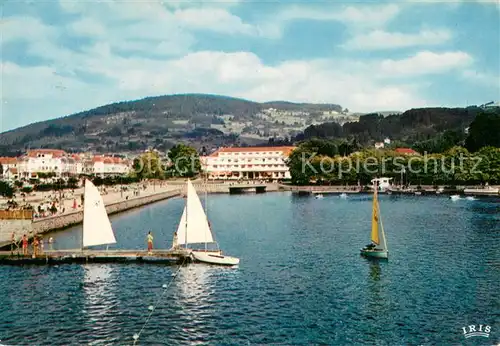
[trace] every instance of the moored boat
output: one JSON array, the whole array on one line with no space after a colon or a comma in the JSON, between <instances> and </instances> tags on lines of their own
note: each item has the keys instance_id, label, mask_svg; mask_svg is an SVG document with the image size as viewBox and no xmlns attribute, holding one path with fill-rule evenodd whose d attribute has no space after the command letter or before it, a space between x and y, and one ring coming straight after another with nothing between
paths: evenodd
<instances>
[{"instance_id":1,"label":"moored boat","mask_svg":"<svg viewBox=\"0 0 500 346\"><path fill-rule=\"evenodd\" d=\"M378 189L375 187L373 196L372 213L371 243L362 248L360 251L363 256L375 258L386 259L388 258L388 250L382 221L380 217L380 212L379 205L377 197L378 193Z\"/></svg>"},{"instance_id":2,"label":"moored boat","mask_svg":"<svg viewBox=\"0 0 500 346\"><path fill-rule=\"evenodd\" d=\"M183 246L186 252L188 252L193 261L219 265L236 265L240 262L239 258L223 255L217 243L214 239L207 216L196 191L190 180L188 178L187 185L186 203L176 234L174 237L174 248L179 248Z\"/></svg>"}]
</instances>

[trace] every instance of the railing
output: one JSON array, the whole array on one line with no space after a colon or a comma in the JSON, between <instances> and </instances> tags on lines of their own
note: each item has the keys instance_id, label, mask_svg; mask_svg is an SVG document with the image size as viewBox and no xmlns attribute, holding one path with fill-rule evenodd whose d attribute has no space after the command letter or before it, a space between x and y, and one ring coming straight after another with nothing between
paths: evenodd
<instances>
[{"instance_id":1,"label":"railing","mask_svg":"<svg viewBox=\"0 0 500 346\"><path fill-rule=\"evenodd\" d=\"M25 210L18 209L20 210L0 210L0 220L31 220L33 217L33 210L29 210L23 209Z\"/></svg>"}]
</instances>

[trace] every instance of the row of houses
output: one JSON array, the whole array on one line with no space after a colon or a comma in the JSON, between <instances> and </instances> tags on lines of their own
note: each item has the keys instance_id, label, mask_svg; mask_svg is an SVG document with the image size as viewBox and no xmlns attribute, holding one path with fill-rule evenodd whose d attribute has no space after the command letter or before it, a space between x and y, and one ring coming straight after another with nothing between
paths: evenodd
<instances>
[{"instance_id":1,"label":"row of houses","mask_svg":"<svg viewBox=\"0 0 500 346\"><path fill-rule=\"evenodd\" d=\"M17 158L0 158L3 169L3 175L5 179L35 178L42 174L52 173L57 177L69 176L82 174L109 175L119 175L129 173L131 169L132 161L117 157L101 156L95 156L87 154L69 154L61 150L40 149L28 151L24 156ZM220 148L210 155L200 157L203 171L207 173L209 180L251 180L255 179L276 180L288 179L291 177L286 161L295 147L291 146L281 146L279 147L232 147ZM394 151L404 155L419 155L414 150L407 148L398 148Z\"/></svg>"},{"instance_id":2,"label":"row of houses","mask_svg":"<svg viewBox=\"0 0 500 346\"><path fill-rule=\"evenodd\" d=\"M96 156L89 154L70 154L62 150L44 149L28 150L26 154L20 157L0 157L0 163L2 167L4 179L36 178L40 175L45 174L52 174L58 177L72 176L81 174L114 175L127 174L130 170L131 161L117 157L103 156Z\"/></svg>"}]
</instances>

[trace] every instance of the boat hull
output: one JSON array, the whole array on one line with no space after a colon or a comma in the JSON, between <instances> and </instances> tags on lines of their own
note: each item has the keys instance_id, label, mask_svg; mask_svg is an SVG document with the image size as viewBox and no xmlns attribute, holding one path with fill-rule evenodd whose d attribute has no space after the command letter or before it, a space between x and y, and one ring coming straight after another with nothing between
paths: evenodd
<instances>
[{"instance_id":1,"label":"boat hull","mask_svg":"<svg viewBox=\"0 0 500 346\"><path fill-rule=\"evenodd\" d=\"M388 251L380 250L369 250L361 249L360 251L361 255L365 256L366 257L378 258L383 259L387 259L388 257Z\"/></svg>"},{"instance_id":2,"label":"boat hull","mask_svg":"<svg viewBox=\"0 0 500 346\"><path fill-rule=\"evenodd\" d=\"M231 266L238 265L240 261L239 259L234 257L221 255L219 252L203 252L193 251L191 255L195 261L205 263L218 265L222 265Z\"/></svg>"}]
</instances>

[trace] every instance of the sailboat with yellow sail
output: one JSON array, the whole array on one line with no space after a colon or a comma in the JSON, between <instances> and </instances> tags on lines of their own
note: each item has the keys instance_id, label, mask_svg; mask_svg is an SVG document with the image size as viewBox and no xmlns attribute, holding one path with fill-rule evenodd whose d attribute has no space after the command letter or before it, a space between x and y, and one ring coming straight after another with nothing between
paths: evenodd
<instances>
[{"instance_id":1,"label":"sailboat with yellow sail","mask_svg":"<svg viewBox=\"0 0 500 346\"><path fill-rule=\"evenodd\" d=\"M367 245L360 250L362 256L386 259L388 258L388 250L384 230L382 221L380 215L380 210L378 201L377 197L378 195L378 191L377 187L374 191L373 199L372 216L371 244Z\"/></svg>"}]
</instances>

